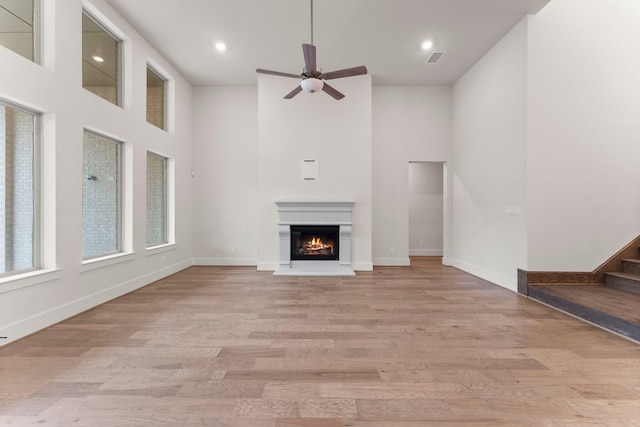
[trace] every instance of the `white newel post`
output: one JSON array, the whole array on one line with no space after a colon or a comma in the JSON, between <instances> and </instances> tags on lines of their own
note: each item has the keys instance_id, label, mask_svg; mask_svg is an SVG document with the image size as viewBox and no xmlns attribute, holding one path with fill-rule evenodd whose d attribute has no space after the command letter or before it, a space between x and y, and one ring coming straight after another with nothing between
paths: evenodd
<instances>
[{"instance_id":1,"label":"white newel post","mask_svg":"<svg viewBox=\"0 0 640 427\"><path fill-rule=\"evenodd\" d=\"M288 200L275 201L278 211L279 256L278 269L273 273L277 275L337 275L355 275L351 263L351 240L353 201ZM339 225L339 260L292 261L290 256L291 244L291 225Z\"/></svg>"}]
</instances>

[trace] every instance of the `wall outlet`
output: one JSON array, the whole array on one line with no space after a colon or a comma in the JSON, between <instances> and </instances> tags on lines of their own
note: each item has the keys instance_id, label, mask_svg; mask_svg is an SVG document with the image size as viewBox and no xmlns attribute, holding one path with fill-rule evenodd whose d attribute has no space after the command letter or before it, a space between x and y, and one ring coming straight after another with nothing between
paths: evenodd
<instances>
[{"instance_id":1,"label":"wall outlet","mask_svg":"<svg viewBox=\"0 0 640 427\"><path fill-rule=\"evenodd\" d=\"M395 248L391 247L390 249L390 253L393 254L395 254Z\"/></svg>"}]
</instances>

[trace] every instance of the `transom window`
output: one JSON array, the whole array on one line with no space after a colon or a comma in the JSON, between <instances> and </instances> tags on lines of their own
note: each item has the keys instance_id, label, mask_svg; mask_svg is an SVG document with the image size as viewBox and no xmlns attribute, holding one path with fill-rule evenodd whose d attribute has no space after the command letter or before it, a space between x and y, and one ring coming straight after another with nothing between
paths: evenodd
<instances>
[{"instance_id":1,"label":"transom window","mask_svg":"<svg viewBox=\"0 0 640 427\"><path fill-rule=\"evenodd\" d=\"M116 105L121 105L120 53L121 47L121 41L110 32L93 17L83 10L82 19L82 67L83 87L95 94Z\"/></svg>"},{"instance_id":2,"label":"transom window","mask_svg":"<svg viewBox=\"0 0 640 427\"><path fill-rule=\"evenodd\" d=\"M146 112L147 120L150 123L161 129L166 129L165 125L166 117L166 80L151 67L147 65L147 108Z\"/></svg>"},{"instance_id":3,"label":"transom window","mask_svg":"<svg viewBox=\"0 0 640 427\"><path fill-rule=\"evenodd\" d=\"M0 0L0 45L7 48L32 61L36 61L38 49L37 25L37 3L33 0Z\"/></svg>"}]
</instances>

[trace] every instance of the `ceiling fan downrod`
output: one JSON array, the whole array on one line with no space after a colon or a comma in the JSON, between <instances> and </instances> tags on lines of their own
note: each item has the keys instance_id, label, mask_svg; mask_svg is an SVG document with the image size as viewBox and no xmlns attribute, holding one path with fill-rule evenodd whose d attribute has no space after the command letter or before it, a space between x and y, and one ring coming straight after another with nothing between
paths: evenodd
<instances>
[{"instance_id":1,"label":"ceiling fan downrod","mask_svg":"<svg viewBox=\"0 0 640 427\"><path fill-rule=\"evenodd\" d=\"M310 0L310 10L311 24L310 29L311 27L311 43L309 44L313 45L313 0Z\"/></svg>"}]
</instances>

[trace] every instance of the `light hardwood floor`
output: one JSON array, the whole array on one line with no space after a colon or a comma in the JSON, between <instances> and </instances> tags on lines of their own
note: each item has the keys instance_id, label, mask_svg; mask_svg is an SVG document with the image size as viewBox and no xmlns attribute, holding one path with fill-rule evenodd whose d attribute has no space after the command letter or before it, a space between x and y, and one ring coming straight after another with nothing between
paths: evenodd
<instances>
[{"instance_id":1,"label":"light hardwood floor","mask_svg":"<svg viewBox=\"0 0 640 427\"><path fill-rule=\"evenodd\" d=\"M390 267L343 278L276 277L249 267L193 267L0 349L0 425L89 426L382 427L463 426L640 426L640 346L450 267L443 267L436 258L413 258L411 268Z\"/></svg>"}]
</instances>

